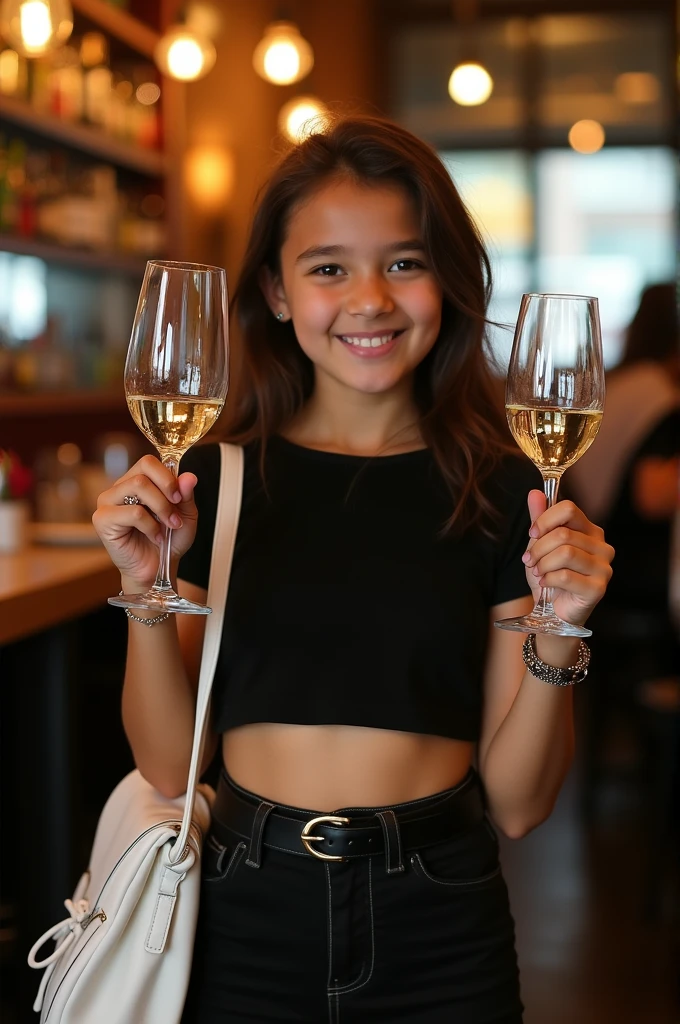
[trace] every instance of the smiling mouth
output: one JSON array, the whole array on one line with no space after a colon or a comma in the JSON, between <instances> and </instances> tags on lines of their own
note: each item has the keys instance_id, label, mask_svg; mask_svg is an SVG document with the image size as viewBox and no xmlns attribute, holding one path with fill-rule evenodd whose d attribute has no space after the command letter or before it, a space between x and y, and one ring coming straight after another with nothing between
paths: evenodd
<instances>
[{"instance_id":1,"label":"smiling mouth","mask_svg":"<svg viewBox=\"0 0 680 1024\"><path fill-rule=\"evenodd\" d=\"M345 335L338 336L342 342L357 348L370 348L374 349L384 347L404 332L400 330L376 334L367 334Z\"/></svg>"}]
</instances>

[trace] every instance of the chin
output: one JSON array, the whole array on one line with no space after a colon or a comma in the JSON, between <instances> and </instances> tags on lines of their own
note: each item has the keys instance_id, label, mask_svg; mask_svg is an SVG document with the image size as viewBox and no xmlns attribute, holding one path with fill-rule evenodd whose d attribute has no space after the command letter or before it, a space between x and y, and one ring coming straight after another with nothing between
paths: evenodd
<instances>
[{"instance_id":1,"label":"chin","mask_svg":"<svg viewBox=\"0 0 680 1024\"><path fill-rule=\"evenodd\" d=\"M346 386L357 392L364 394L383 394L393 390L399 386L405 378L410 377L409 373L398 375L383 375L370 378L354 379L345 379L343 382Z\"/></svg>"}]
</instances>

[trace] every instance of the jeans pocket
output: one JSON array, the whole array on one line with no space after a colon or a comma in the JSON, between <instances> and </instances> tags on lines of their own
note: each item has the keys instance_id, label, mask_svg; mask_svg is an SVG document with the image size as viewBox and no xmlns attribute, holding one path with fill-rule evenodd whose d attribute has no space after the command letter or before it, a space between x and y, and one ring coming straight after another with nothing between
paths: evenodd
<instances>
[{"instance_id":1,"label":"jeans pocket","mask_svg":"<svg viewBox=\"0 0 680 1024\"><path fill-rule=\"evenodd\" d=\"M498 856L498 842L494 831L485 820L471 832L451 840L416 851L410 855L410 863L414 873L429 883L461 891L483 888L492 884L502 874Z\"/></svg>"},{"instance_id":2,"label":"jeans pocket","mask_svg":"<svg viewBox=\"0 0 680 1024\"><path fill-rule=\"evenodd\" d=\"M221 882L234 873L241 860L246 848L246 842L240 842L232 846L223 845L211 832L204 843L202 855L202 879L204 883L210 883Z\"/></svg>"}]
</instances>

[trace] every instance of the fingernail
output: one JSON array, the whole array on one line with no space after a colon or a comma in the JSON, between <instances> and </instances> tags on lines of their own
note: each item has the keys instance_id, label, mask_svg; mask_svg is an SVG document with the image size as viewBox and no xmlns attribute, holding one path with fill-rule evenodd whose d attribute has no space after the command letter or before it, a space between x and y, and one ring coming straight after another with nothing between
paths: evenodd
<instances>
[{"instance_id":1,"label":"fingernail","mask_svg":"<svg viewBox=\"0 0 680 1024\"><path fill-rule=\"evenodd\" d=\"M533 538L537 538L539 535L539 531L537 527L533 525L532 525L529 531L529 535Z\"/></svg>"},{"instance_id":2,"label":"fingernail","mask_svg":"<svg viewBox=\"0 0 680 1024\"><path fill-rule=\"evenodd\" d=\"M172 502L178 503L182 501L182 497L181 493L179 490L175 491L171 498Z\"/></svg>"},{"instance_id":3,"label":"fingernail","mask_svg":"<svg viewBox=\"0 0 680 1024\"><path fill-rule=\"evenodd\" d=\"M533 570L533 574L538 577L539 575L540 577L541 573L540 571L536 566Z\"/></svg>"},{"instance_id":4,"label":"fingernail","mask_svg":"<svg viewBox=\"0 0 680 1024\"><path fill-rule=\"evenodd\" d=\"M163 539L163 534L159 532L159 533L156 534L155 538L155 542L160 545L162 543Z\"/></svg>"},{"instance_id":5,"label":"fingernail","mask_svg":"<svg viewBox=\"0 0 680 1024\"><path fill-rule=\"evenodd\" d=\"M530 552L526 551L522 556L522 561L527 565L529 564L531 560L531 556Z\"/></svg>"},{"instance_id":6,"label":"fingernail","mask_svg":"<svg viewBox=\"0 0 680 1024\"><path fill-rule=\"evenodd\" d=\"M178 528L182 526L182 520L179 515L173 513L169 519L170 525L174 528Z\"/></svg>"}]
</instances>

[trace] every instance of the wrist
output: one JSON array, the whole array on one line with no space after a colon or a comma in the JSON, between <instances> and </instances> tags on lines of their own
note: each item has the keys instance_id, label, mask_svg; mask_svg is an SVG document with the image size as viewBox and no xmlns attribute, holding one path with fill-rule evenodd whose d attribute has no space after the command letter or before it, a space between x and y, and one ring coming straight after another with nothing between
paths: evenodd
<instances>
[{"instance_id":1,"label":"wrist","mask_svg":"<svg viewBox=\"0 0 680 1024\"><path fill-rule=\"evenodd\" d=\"M536 653L541 660L547 664L560 668L566 668L572 666L577 660L579 648L579 639L572 637L563 637L537 633L535 639L535 645Z\"/></svg>"},{"instance_id":2,"label":"wrist","mask_svg":"<svg viewBox=\"0 0 680 1024\"><path fill-rule=\"evenodd\" d=\"M121 574L121 578L120 589L123 595L127 596L137 594L143 593L153 586L153 580L145 582L141 582L131 577Z\"/></svg>"}]
</instances>

